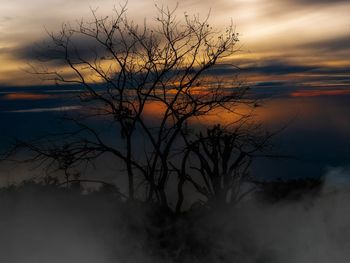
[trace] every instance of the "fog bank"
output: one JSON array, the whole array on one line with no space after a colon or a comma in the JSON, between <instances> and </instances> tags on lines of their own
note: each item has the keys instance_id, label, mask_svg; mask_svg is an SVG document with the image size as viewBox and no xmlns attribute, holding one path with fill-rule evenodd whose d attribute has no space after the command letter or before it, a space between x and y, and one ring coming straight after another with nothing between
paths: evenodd
<instances>
[{"instance_id":1,"label":"fog bank","mask_svg":"<svg viewBox=\"0 0 350 263\"><path fill-rule=\"evenodd\" d=\"M10 263L24 263L57 262L73 263L145 262L228 262L271 263L276 262L295 263L318 262L322 263L337 262L346 262L350 255L350 191L345 183L339 184L338 181L348 175L348 168L329 168L325 182L317 197L306 194L300 200L290 200L286 199L273 202L264 202L260 200L250 199L240 203L237 207L223 211L198 208L178 217L142 203L126 204L119 200L117 195L104 192L83 195L75 191L29 184L15 189L0 190L0 207L1 211L0 224L0 261Z\"/></svg>"}]
</instances>

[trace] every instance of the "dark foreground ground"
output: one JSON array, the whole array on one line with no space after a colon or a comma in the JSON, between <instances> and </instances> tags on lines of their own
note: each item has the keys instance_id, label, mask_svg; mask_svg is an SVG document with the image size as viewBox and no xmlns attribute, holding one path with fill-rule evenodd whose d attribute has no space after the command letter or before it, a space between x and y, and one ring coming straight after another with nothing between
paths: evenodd
<instances>
[{"instance_id":1,"label":"dark foreground ground","mask_svg":"<svg viewBox=\"0 0 350 263\"><path fill-rule=\"evenodd\" d=\"M241 203L237 207L221 210L198 207L180 216L175 216L156 207L136 202L132 204L123 202L113 190L107 189L88 194L81 194L79 190L59 188L32 183L25 183L16 187L1 188L0 193L0 262L13 263L70 263L151 262L215 262L272 263L347 262L350 257L350 191L345 188L340 189L326 186L322 183L306 181L264 183L260 188L259 194Z\"/></svg>"}]
</instances>

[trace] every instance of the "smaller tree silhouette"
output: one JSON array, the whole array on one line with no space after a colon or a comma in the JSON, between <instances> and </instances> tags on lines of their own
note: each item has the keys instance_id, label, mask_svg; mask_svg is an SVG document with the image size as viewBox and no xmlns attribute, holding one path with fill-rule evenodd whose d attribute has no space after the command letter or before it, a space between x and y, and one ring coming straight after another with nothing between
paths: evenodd
<instances>
[{"instance_id":1,"label":"smaller tree silhouette","mask_svg":"<svg viewBox=\"0 0 350 263\"><path fill-rule=\"evenodd\" d=\"M238 201L252 189L241 192L242 182L249 181L249 170L252 160L257 154L260 155L271 147L270 140L273 134L261 132L259 125L254 125L248 124L244 121L240 121L235 126L230 128L224 127L219 124L207 129L204 135L201 131L195 140L188 143L182 162L182 168L178 169L174 166L178 173L180 179L178 189L180 197L177 204L177 211L180 212L183 199L183 184L187 181L212 204L216 206L220 206L234 203Z\"/></svg>"}]
</instances>

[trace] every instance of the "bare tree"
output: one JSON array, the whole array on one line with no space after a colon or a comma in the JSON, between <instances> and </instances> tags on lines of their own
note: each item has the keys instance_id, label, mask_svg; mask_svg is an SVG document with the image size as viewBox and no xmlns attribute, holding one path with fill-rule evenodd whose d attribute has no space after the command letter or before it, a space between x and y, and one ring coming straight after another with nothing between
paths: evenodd
<instances>
[{"instance_id":1,"label":"bare tree","mask_svg":"<svg viewBox=\"0 0 350 263\"><path fill-rule=\"evenodd\" d=\"M197 138L187 144L182 160L181 167L173 166L179 175L178 188L179 196L176 208L177 212L180 212L183 199L183 186L185 182L189 182L195 189L207 199L208 203L217 206L222 206L234 203L241 199L255 187L241 191L242 182L250 182L249 169L252 161L254 157L258 157L271 148L270 140L273 134L261 131L260 125L247 123L248 117L244 121L240 119L233 127L224 127L219 124L207 129L205 135L201 132L197 134Z\"/></svg>"},{"instance_id":2,"label":"bare tree","mask_svg":"<svg viewBox=\"0 0 350 263\"><path fill-rule=\"evenodd\" d=\"M128 19L126 5L116 9L111 17L101 17L92 9L92 21L80 21L76 26L64 25L59 33L50 33L49 54L45 54L46 61L39 67L33 67L33 72L45 79L52 80L59 84L75 84L84 88L80 96L85 115L71 117L78 129L61 137L60 144L42 143L40 147L29 143L29 149L36 153L36 159L44 163L54 163L60 167L62 159L68 182L69 169L85 162L91 162L103 154L112 154L125 165L128 182L128 198L132 200L135 196L136 181L143 183L143 195L148 200L157 202L168 207L167 184L171 175L179 178L179 200L185 180L191 182L196 189L208 197L213 196L223 199L232 187L235 173L245 174L243 170L248 167L251 150L244 150L242 144L247 143L251 145L254 138L241 138L236 131L228 128L224 131L213 124L205 125L208 129L206 136L198 132L196 125L201 118L224 111L227 117L237 124L247 116L237 114L238 105L253 106L255 100L246 95L248 88L230 77L218 82L209 70L237 52L238 34L232 24L222 31L217 31L208 24L209 15L201 20L199 15L191 16L185 14L182 20L176 17L176 9L157 7L158 15L152 25L138 25ZM90 124L86 117L105 118L114 134L113 139L104 137L99 128ZM188 169L197 169L203 177L202 183L196 182L193 176L189 175ZM197 157L197 168L188 167L187 159ZM231 161L231 153L235 150L239 150L237 160ZM60 70L52 66L53 62L64 66ZM150 110L157 113L150 117ZM142 137L143 144L136 143ZM264 143L255 146L255 151ZM220 185L219 180L223 180L224 184ZM182 200L177 206L181 207ZM208 162L213 163L210 168Z\"/></svg>"}]
</instances>

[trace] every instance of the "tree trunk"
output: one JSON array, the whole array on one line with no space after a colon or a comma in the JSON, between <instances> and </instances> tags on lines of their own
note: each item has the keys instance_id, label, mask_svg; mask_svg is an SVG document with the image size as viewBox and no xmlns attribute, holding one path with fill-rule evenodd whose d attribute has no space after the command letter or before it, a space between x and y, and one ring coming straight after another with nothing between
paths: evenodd
<instances>
[{"instance_id":1,"label":"tree trunk","mask_svg":"<svg viewBox=\"0 0 350 263\"><path fill-rule=\"evenodd\" d=\"M183 190L183 186L185 182L185 176L181 175L180 176L177 190L178 192L178 200L176 206L176 210L175 210L177 214L180 214L181 212L181 208L184 198Z\"/></svg>"},{"instance_id":2,"label":"tree trunk","mask_svg":"<svg viewBox=\"0 0 350 263\"><path fill-rule=\"evenodd\" d=\"M127 135L127 163L128 181L128 192L129 200L134 200L134 178L131 161L131 136L129 135Z\"/></svg>"}]
</instances>

